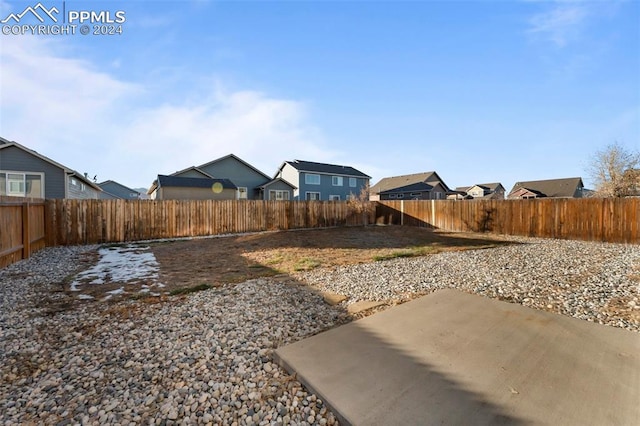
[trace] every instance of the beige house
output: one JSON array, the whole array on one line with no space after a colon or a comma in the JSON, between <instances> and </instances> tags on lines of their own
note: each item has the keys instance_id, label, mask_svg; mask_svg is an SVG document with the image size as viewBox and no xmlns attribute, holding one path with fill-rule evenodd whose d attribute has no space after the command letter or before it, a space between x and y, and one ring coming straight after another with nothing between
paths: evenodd
<instances>
[{"instance_id":1,"label":"beige house","mask_svg":"<svg viewBox=\"0 0 640 426\"><path fill-rule=\"evenodd\" d=\"M158 175L157 180L152 185L148 192L150 199L159 200L228 200L238 199L238 188L228 179L181 177L174 176Z\"/></svg>"},{"instance_id":2,"label":"beige house","mask_svg":"<svg viewBox=\"0 0 640 426\"><path fill-rule=\"evenodd\" d=\"M471 186L457 187L454 194L449 195L447 199L456 199L460 200L465 199L505 199L505 188L501 183L497 182L495 183L488 183L478 184Z\"/></svg>"},{"instance_id":3,"label":"beige house","mask_svg":"<svg viewBox=\"0 0 640 426\"><path fill-rule=\"evenodd\" d=\"M513 187L508 196L509 199L555 198L583 198L584 183L580 177L573 178L553 179L545 180L518 182Z\"/></svg>"}]
</instances>

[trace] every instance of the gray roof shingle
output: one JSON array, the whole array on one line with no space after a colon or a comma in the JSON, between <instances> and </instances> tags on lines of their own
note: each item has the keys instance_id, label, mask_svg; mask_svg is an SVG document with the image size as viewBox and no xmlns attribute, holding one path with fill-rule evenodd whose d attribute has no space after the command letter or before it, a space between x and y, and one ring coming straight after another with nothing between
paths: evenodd
<instances>
[{"instance_id":1,"label":"gray roof shingle","mask_svg":"<svg viewBox=\"0 0 640 426\"><path fill-rule=\"evenodd\" d=\"M365 178L371 178L368 175L352 167L348 166L320 163L298 160L286 161L285 163L290 165L299 171L322 173L327 174L344 175Z\"/></svg>"}]
</instances>

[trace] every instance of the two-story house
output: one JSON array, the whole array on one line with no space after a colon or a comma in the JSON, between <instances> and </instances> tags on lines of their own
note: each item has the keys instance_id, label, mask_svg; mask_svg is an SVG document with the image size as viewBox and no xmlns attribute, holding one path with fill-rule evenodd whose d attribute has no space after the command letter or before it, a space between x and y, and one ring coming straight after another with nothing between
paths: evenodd
<instances>
[{"instance_id":1,"label":"two-story house","mask_svg":"<svg viewBox=\"0 0 640 426\"><path fill-rule=\"evenodd\" d=\"M369 184L371 177L353 167L298 160L286 161L279 167L274 179L281 179L288 182L295 187L294 200L347 200L352 197L358 197Z\"/></svg>"},{"instance_id":2,"label":"two-story house","mask_svg":"<svg viewBox=\"0 0 640 426\"><path fill-rule=\"evenodd\" d=\"M7 196L33 198L60 199L97 199L102 190L86 176L62 165L43 155L20 144L0 137L0 196Z\"/></svg>"},{"instance_id":3,"label":"two-story house","mask_svg":"<svg viewBox=\"0 0 640 426\"><path fill-rule=\"evenodd\" d=\"M233 154L230 154L198 166L192 166L169 175L159 175L148 191L150 198L155 199L232 199L289 200L293 199L294 186L278 178L273 179L255 167ZM215 183L217 191L212 190Z\"/></svg>"}]
</instances>

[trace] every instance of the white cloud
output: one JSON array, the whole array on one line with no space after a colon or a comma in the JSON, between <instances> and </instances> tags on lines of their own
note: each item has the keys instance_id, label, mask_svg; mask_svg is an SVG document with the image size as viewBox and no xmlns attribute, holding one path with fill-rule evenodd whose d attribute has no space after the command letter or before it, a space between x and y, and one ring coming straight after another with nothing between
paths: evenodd
<instances>
[{"instance_id":1,"label":"white cloud","mask_svg":"<svg viewBox=\"0 0 640 426\"><path fill-rule=\"evenodd\" d=\"M233 152L271 176L283 160L299 158L331 162L340 154L326 148L321 132L309 121L305 104L294 100L278 99L256 91L247 90L231 91L218 84L185 90L184 101L168 103L157 97L149 101L153 93L144 84L122 81L84 61L60 54L63 45L51 41L27 37L17 37L9 43L4 43L0 52L2 67L0 78L0 136L17 141L69 167L98 176L98 180L114 179L130 186L149 186L157 174L169 173L193 165L198 165ZM157 106L140 107L143 102Z\"/></svg>"},{"instance_id":2,"label":"white cloud","mask_svg":"<svg viewBox=\"0 0 640 426\"><path fill-rule=\"evenodd\" d=\"M575 40L579 37L587 19L590 14L590 10L587 4L580 2L554 2L550 9L535 15L530 19L530 24L529 33L533 34L550 41L559 47L564 47L570 42Z\"/></svg>"}]
</instances>

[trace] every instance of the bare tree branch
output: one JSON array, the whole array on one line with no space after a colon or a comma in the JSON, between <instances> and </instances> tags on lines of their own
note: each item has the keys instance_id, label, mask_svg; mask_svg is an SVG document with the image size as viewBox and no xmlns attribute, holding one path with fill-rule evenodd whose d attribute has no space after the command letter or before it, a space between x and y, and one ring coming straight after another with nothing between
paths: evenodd
<instances>
[{"instance_id":1,"label":"bare tree branch","mask_svg":"<svg viewBox=\"0 0 640 426\"><path fill-rule=\"evenodd\" d=\"M618 142L614 142L602 150L597 151L593 156L588 166L588 173L595 183L596 196L607 197L623 197L636 195L640 195L640 152L636 152L628 150Z\"/></svg>"}]
</instances>

